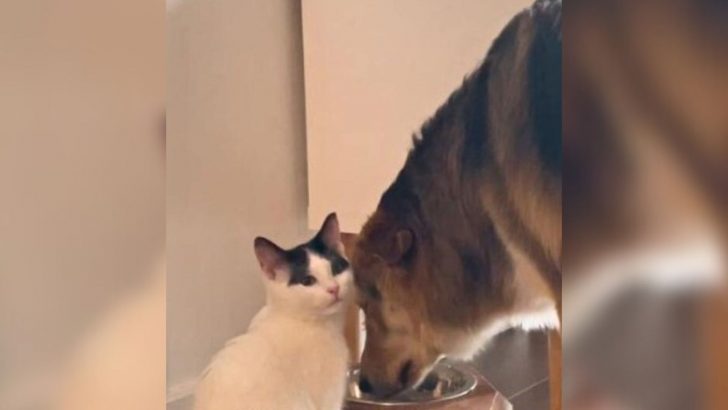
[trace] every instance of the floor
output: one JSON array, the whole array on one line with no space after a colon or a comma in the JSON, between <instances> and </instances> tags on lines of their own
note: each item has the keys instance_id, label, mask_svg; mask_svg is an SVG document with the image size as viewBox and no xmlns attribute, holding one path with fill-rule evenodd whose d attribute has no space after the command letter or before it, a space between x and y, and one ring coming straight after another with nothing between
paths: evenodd
<instances>
[{"instance_id":1,"label":"floor","mask_svg":"<svg viewBox=\"0 0 728 410\"><path fill-rule=\"evenodd\" d=\"M620 403L622 408L635 408L647 410L678 410L704 408L698 401L701 391L699 345L696 330L696 299L690 294L681 295L636 289L625 292L590 320L590 327L579 337L572 337L571 347L565 353L564 392L577 393L575 386L581 386L607 402ZM579 403L581 409L587 407Z\"/></svg>"},{"instance_id":2,"label":"floor","mask_svg":"<svg viewBox=\"0 0 728 410\"><path fill-rule=\"evenodd\" d=\"M190 398L186 398L186 399L175 401L177 402L169 403L166 405L167 409L165 410L192 410L192 399Z\"/></svg>"},{"instance_id":3,"label":"floor","mask_svg":"<svg viewBox=\"0 0 728 410\"><path fill-rule=\"evenodd\" d=\"M534 332L528 333L514 328L496 337L474 361L474 365L481 371L497 390L506 396L513 405L515 410L547 410L549 406L548 336L546 332Z\"/></svg>"},{"instance_id":4,"label":"floor","mask_svg":"<svg viewBox=\"0 0 728 410\"><path fill-rule=\"evenodd\" d=\"M549 404L548 366L547 334L538 332L527 333L519 330L510 330L496 337L480 355L474 360L474 364L502 394L506 396L513 405L515 410L548 410ZM167 410L191 410L191 399L185 399L167 405Z\"/></svg>"}]
</instances>

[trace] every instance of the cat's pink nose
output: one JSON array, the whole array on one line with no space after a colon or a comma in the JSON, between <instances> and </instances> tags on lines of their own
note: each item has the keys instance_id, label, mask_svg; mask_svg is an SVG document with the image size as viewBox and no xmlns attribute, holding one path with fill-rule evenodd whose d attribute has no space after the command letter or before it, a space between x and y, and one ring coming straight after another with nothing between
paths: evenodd
<instances>
[{"instance_id":1,"label":"cat's pink nose","mask_svg":"<svg viewBox=\"0 0 728 410\"><path fill-rule=\"evenodd\" d=\"M327 292L332 295L336 298L338 298L339 294L339 289L340 291L339 285L335 285L327 288Z\"/></svg>"}]
</instances>

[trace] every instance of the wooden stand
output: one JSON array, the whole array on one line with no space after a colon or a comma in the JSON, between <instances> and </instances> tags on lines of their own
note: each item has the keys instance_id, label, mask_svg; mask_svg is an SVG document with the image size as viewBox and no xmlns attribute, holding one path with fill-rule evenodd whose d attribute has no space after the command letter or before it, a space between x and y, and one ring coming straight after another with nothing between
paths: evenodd
<instances>
[{"instance_id":1,"label":"wooden stand","mask_svg":"<svg viewBox=\"0 0 728 410\"><path fill-rule=\"evenodd\" d=\"M350 354L350 360L353 365L359 363L359 310L356 303L351 303L348 307L348 311L346 312L345 327L344 331ZM343 233L342 236L342 241L344 245L347 256L350 259L356 236L355 234Z\"/></svg>"},{"instance_id":2,"label":"wooden stand","mask_svg":"<svg viewBox=\"0 0 728 410\"><path fill-rule=\"evenodd\" d=\"M699 317L699 323L701 346L704 392L704 408L711 410L728 409L728 293L727 289L722 289L708 296L702 301Z\"/></svg>"},{"instance_id":3,"label":"wooden stand","mask_svg":"<svg viewBox=\"0 0 728 410\"><path fill-rule=\"evenodd\" d=\"M548 351L549 361L549 383L550 405L550 410L561 410L562 406L562 345L561 336L558 330L551 330L549 334L549 347Z\"/></svg>"}]
</instances>

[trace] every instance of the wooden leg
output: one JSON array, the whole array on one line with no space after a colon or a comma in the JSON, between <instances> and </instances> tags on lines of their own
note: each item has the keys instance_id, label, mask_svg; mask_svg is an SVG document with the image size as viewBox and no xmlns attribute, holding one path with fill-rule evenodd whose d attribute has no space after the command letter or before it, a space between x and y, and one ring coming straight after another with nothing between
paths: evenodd
<instances>
[{"instance_id":1,"label":"wooden leg","mask_svg":"<svg viewBox=\"0 0 728 410\"><path fill-rule=\"evenodd\" d=\"M359 362L359 313L357 305L352 302L348 308L346 315L344 332L345 330L345 336L350 354L350 363L355 364Z\"/></svg>"},{"instance_id":2,"label":"wooden leg","mask_svg":"<svg viewBox=\"0 0 728 410\"><path fill-rule=\"evenodd\" d=\"M712 410L723 409L728 409L728 290L708 296L702 305L699 318L701 338L701 352L703 356L703 381L705 388L705 404L704 408Z\"/></svg>"},{"instance_id":3,"label":"wooden leg","mask_svg":"<svg viewBox=\"0 0 728 410\"><path fill-rule=\"evenodd\" d=\"M359 362L359 311L358 307L355 303L351 303L346 313L345 326L344 330L347 343L350 353L350 360L353 365ZM342 238L346 252L349 256L356 239L356 234L343 233Z\"/></svg>"},{"instance_id":4,"label":"wooden leg","mask_svg":"<svg viewBox=\"0 0 728 410\"><path fill-rule=\"evenodd\" d=\"M562 406L562 353L561 336L558 330L552 330L549 334L549 379L550 401L550 410L561 410Z\"/></svg>"}]
</instances>

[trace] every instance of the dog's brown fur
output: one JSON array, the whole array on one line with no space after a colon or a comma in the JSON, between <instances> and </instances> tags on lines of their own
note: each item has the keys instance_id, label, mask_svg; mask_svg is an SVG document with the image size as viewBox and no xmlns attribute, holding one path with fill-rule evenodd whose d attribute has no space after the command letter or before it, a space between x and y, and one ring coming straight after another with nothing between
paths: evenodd
<instances>
[{"instance_id":1,"label":"dog's brown fur","mask_svg":"<svg viewBox=\"0 0 728 410\"><path fill-rule=\"evenodd\" d=\"M495 319L513 313L521 286L516 280L525 260L548 284L559 308L562 265L569 283L602 256L648 243L669 230L680 230L680 223L714 225L727 237L728 174L725 69L728 65L724 2L712 0L647 0L634 3L626 0L576 0L570 3L570 23L565 22L564 87L564 251L562 256L562 198L561 130L541 135L543 114L561 121L561 94L558 113L533 103L549 99L549 93L534 93L530 87L540 79L531 75L534 61L548 61L539 52L539 11L517 15L494 44L486 60L424 128L422 141L417 143L399 176L382 198L377 210L363 230L353 260L362 306L367 314L367 342L362 360L362 374L369 379L375 393L386 394L415 383L433 360ZM548 147L556 147L560 154L548 156Z\"/></svg>"},{"instance_id":2,"label":"dog's brown fur","mask_svg":"<svg viewBox=\"0 0 728 410\"><path fill-rule=\"evenodd\" d=\"M416 139L403 169L381 199L379 207L361 231L352 259L361 305L366 315L367 340L362 361L362 373L377 394L388 394L416 383L441 354L457 354L479 331L513 311L517 296L515 269L529 269L536 272L548 286L551 301L557 304L560 296L561 222L561 88L560 3L542 1L515 17L494 42L484 62L422 128L422 139Z\"/></svg>"}]
</instances>

